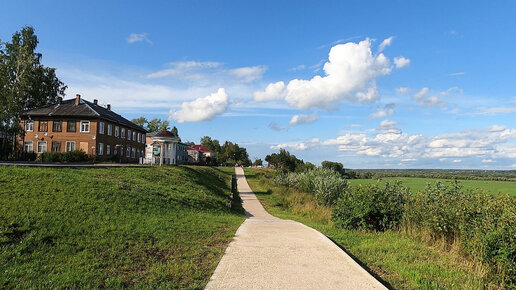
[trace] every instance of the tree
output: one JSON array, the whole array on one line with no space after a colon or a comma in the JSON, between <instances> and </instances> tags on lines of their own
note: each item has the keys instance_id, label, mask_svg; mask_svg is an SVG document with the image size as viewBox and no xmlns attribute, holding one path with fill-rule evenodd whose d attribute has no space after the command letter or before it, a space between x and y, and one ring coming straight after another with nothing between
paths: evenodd
<instances>
[{"instance_id":1,"label":"tree","mask_svg":"<svg viewBox=\"0 0 516 290\"><path fill-rule=\"evenodd\" d=\"M171 131L175 136L179 137L178 130L176 126L173 126L172 130Z\"/></svg>"},{"instance_id":2,"label":"tree","mask_svg":"<svg viewBox=\"0 0 516 290\"><path fill-rule=\"evenodd\" d=\"M133 123L143 128L146 128L146 125L148 122L146 118L142 116L143 117L136 118L131 120Z\"/></svg>"},{"instance_id":3,"label":"tree","mask_svg":"<svg viewBox=\"0 0 516 290\"><path fill-rule=\"evenodd\" d=\"M156 118L153 119L147 123L147 127L146 129L150 132L157 132L163 130L170 130L170 125L168 120L163 120Z\"/></svg>"},{"instance_id":4,"label":"tree","mask_svg":"<svg viewBox=\"0 0 516 290\"><path fill-rule=\"evenodd\" d=\"M343 164L339 162L325 161L324 160L321 164L323 168L325 168L333 170L336 172L341 174L342 175L346 174L345 173L345 171L343 167Z\"/></svg>"},{"instance_id":5,"label":"tree","mask_svg":"<svg viewBox=\"0 0 516 290\"><path fill-rule=\"evenodd\" d=\"M253 163L254 166L262 166L263 164L263 163L262 159L256 158L255 157L255 161Z\"/></svg>"},{"instance_id":6,"label":"tree","mask_svg":"<svg viewBox=\"0 0 516 290\"><path fill-rule=\"evenodd\" d=\"M269 163L269 165L274 167L283 169L292 172L296 171L298 172L307 170L304 165L304 161L299 159L295 155L291 155L288 151L284 149L280 149L280 153L275 153L266 156L265 161Z\"/></svg>"},{"instance_id":7,"label":"tree","mask_svg":"<svg viewBox=\"0 0 516 290\"><path fill-rule=\"evenodd\" d=\"M25 111L57 101L57 98L65 95L66 86L56 77L55 68L46 67L41 64L42 54L34 52L39 42L32 27L28 26L16 32L12 36L11 43L7 42L0 42L0 119L1 117L0 130L4 136L9 136L15 141L14 136L22 131L19 125L20 119L20 115ZM9 148L6 142L7 138L3 138L2 149L1 155L5 156Z\"/></svg>"}]
</instances>

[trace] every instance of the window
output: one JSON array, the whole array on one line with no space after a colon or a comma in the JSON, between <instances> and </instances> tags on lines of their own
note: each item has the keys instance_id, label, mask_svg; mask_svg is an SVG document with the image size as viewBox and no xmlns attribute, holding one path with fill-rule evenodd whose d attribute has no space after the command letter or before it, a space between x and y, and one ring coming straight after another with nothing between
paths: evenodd
<instances>
[{"instance_id":1,"label":"window","mask_svg":"<svg viewBox=\"0 0 516 290\"><path fill-rule=\"evenodd\" d=\"M48 121L39 121L39 126L38 131L43 132L48 132Z\"/></svg>"},{"instance_id":2,"label":"window","mask_svg":"<svg viewBox=\"0 0 516 290\"><path fill-rule=\"evenodd\" d=\"M75 150L75 142L73 141L66 141L66 152L73 151Z\"/></svg>"},{"instance_id":3,"label":"window","mask_svg":"<svg viewBox=\"0 0 516 290\"><path fill-rule=\"evenodd\" d=\"M138 143L141 143L141 133L138 133Z\"/></svg>"},{"instance_id":4,"label":"window","mask_svg":"<svg viewBox=\"0 0 516 290\"><path fill-rule=\"evenodd\" d=\"M125 128L122 128L121 131L121 138L124 138L125 140Z\"/></svg>"},{"instance_id":5,"label":"window","mask_svg":"<svg viewBox=\"0 0 516 290\"><path fill-rule=\"evenodd\" d=\"M130 151L130 146L127 146L127 150L126 155L128 157L130 157L131 149Z\"/></svg>"},{"instance_id":6,"label":"window","mask_svg":"<svg viewBox=\"0 0 516 290\"><path fill-rule=\"evenodd\" d=\"M80 122L80 132L82 132L86 133L90 132L90 121L84 121L84 120Z\"/></svg>"},{"instance_id":7,"label":"window","mask_svg":"<svg viewBox=\"0 0 516 290\"><path fill-rule=\"evenodd\" d=\"M37 153L42 153L47 152L47 142L45 141L38 141L37 146Z\"/></svg>"},{"instance_id":8,"label":"window","mask_svg":"<svg viewBox=\"0 0 516 290\"><path fill-rule=\"evenodd\" d=\"M25 141L24 144L24 152L32 153L33 151L33 141Z\"/></svg>"},{"instance_id":9,"label":"window","mask_svg":"<svg viewBox=\"0 0 516 290\"><path fill-rule=\"evenodd\" d=\"M51 151L54 152L60 152L61 150L61 143L62 142L54 141L53 140L52 145Z\"/></svg>"},{"instance_id":10,"label":"window","mask_svg":"<svg viewBox=\"0 0 516 290\"><path fill-rule=\"evenodd\" d=\"M132 150L132 158L135 158L136 152L136 148L133 147Z\"/></svg>"},{"instance_id":11,"label":"window","mask_svg":"<svg viewBox=\"0 0 516 290\"><path fill-rule=\"evenodd\" d=\"M131 140L131 130L128 129L127 139L130 140Z\"/></svg>"},{"instance_id":12,"label":"window","mask_svg":"<svg viewBox=\"0 0 516 290\"><path fill-rule=\"evenodd\" d=\"M104 134L104 130L105 124L104 122L99 122L99 127L98 131L99 129L99 134Z\"/></svg>"},{"instance_id":13,"label":"window","mask_svg":"<svg viewBox=\"0 0 516 290\"><path fill-rule=\"evenodd\" d=\"M118 146L115 146L113 150L113 155L117 155L118 153Z\"/></svg>"},{"instance_id":14,"label":"window","mask_svg":"<svg viewBox=\"0 0 516 290\"><path fill-rule=\"evenodd\" d=\"M115 137L119 138L118 137L120 136L119 131L119 127L117 126L115 126Z\"/></svg>"},{"instance_id":15,"label":"window","mask_svg":"<svg viewBox=\"0 0 516 290\"><path fill-rule=\"evenodd\" d=\"M62 132L62 121L53 121L53 130L51 131L56 132Z\"/></svg>"},{"instance_id":16,"label":"window","mask_svg":"<svg viewBox=\"0 0 516 290\"><path fill-rule=\"evenodd\" d=\"M67 132L76 132L76 121L67 121Z\"/></svg>"},{"instance_id":17,"label":"window","mask_svg":"<svg viewBox=\"0 0 516 290\"><path fill-rule=\"evenodd\" d=\"M107 126L107 134L108 136L112 136L112 126L113 125L109 124Z\"/></svg>"},{"instance_id":18,"label":"window","mask_svg":"<svg viewBox=\"0 0 516 290\"><path fill-rule=\"evenodd\" d=\"M111 146L110 145L106 145L106 155L110 155L111 153Z\"/></svg>"},{"instance_id":19,"label":"window","mask_svg":"<svg viewBox=\"0 0 516 290\"><path fill-rule=\"evenodd\" d=\"M30 120L27 120L25 123L25 131L30 132L32 132L34 128L34 121Z\"/></svg>"},{"instance_id":20,"label":"window","mask_svg":"<svg viewBox=\"0 0 516 290\"><path fill-rule=\"evenodd\" d=\"M136 141L136 135L137 133L133 131L133 133L132 137L133 141Z\"/></svg>"},{"instance_id":21,"label":"window","mask_svg":"<svg viewBox=\"0 0 516 290\"><path fill-rule=\"evenodd\" d=\"M98 155L103 155L104 153L104 144L102 143L98 143Z\"/></svg>"}]
</instances>

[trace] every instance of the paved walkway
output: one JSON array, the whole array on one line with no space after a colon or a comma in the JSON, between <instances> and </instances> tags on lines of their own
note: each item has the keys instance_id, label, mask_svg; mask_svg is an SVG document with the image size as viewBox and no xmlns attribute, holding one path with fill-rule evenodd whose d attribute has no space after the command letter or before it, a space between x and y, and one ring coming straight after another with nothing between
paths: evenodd
<instances>
[{"instance_id":1,"label":"paved walkway","mask_svg":"<svg viewBox=\"0 0 516 290\"><path fill-rule=\"evenodd\" d=\"M336 245L325 236L319 232L298 222L279 219L267 213L248 185L242 168L236 168L237 184L246 214L249 218L239 227L233 240L228 247L225 254L219 263L206 289L385 289L385 287L360 266Z\"/></svg>"}]
</instances>

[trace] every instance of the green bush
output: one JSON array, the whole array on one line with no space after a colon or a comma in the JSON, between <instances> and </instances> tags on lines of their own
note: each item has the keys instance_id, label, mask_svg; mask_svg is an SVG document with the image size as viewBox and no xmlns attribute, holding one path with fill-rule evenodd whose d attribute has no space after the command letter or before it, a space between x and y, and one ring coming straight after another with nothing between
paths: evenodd
<instances>
[{"instance_id":1,"label":"green bush","mask_svg":"<svg viewBox=\"0 0 516 290\"><path fill-rule=\"evenodd\" d=\"M450 186L445 186L438 182L434 187L428 185L425 190L407 196L403 222L405 228L412 232L427 233L434 239L443 239L451 243L458 241L462 244L462 249L466 254L483 263L490 265L491 270L500 280L501 285L516 285L516 199L507 195L491 195L481 190L474 192L465 192L460 185L456 182Z\"/></svg>"},{"instance_id":2,"label":"green bush","mask_svg":"<svg viewBox=\"0 0 516 290\"><path fill-rule=\"evenodd\" d=\"M73 151L69 151L64 153L58 152L46 152L41 154L40 159L43 162L61 162L65 163L70 162L85 162L89 160L88 156L84 151L80 150L77 150Z\"/></svg>"},{"instance_id":3,"label":"green bush","mask_svg":"<svg viewBox=\"0 0 516 290\"><path fill-rule=\"evenodd\" d=\"M371 185L352 187L338 200L332 215L332 219L337 227L349 229L367 229L379 231L384 231L388 229L396 229L402 219L405 201L405 197L408 193L408 189L402 186L400 181L393 184L386 183L384 188L380 188L377 184Z\"/></svg>"}]
</instances>

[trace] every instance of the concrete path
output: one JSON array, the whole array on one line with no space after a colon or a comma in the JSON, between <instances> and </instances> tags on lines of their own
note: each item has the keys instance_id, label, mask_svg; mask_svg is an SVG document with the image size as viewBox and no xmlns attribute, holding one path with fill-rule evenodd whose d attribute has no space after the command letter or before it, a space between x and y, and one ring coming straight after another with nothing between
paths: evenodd
<instances>
[{"instance_id":1,"label":"concrete path","mask_svg":"<svg viewBox=\"0 0 516 290\"><path fill-rule=\"evenodd\" d=\"M225 254L219 263L206 289L386 289L383 285L362 268L342 250L325 236L319 232L298 222L280 219L271 215L265 210L248 185L242 168L236 168L237 184L246 214L249 218L239 227L233 240L228 247Z\"/></svg>"}]
</instances>

